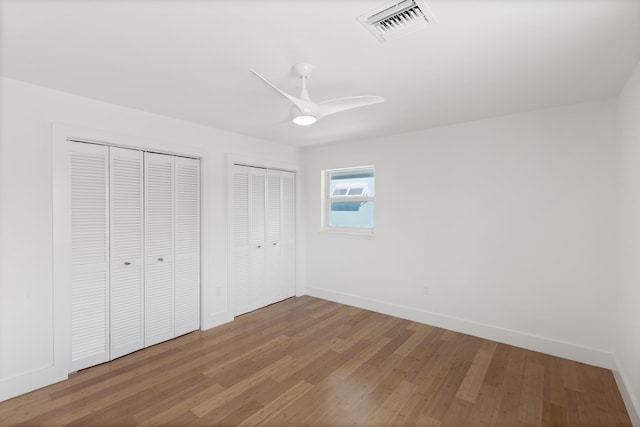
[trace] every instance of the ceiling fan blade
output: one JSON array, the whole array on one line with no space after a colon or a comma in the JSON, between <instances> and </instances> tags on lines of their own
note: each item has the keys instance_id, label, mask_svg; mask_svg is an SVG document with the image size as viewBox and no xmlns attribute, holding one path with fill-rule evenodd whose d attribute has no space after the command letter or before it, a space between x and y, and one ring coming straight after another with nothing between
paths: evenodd
<instances>
[{"instance_id":1,"label":"ceiling fan blade","mask_svg":"<svg viewBox=\"0 0 640 427\"><path fill-rule=\"evenodd\" d=\"M354 97L339 98L318 103L319 111L319 118L322 117L339 112L374 104L384 102L384 98L379 96L356 96Z\"/></svg>"},{"instance_id":2,"label":"ceiling fan blade","mask_svg":"<svg viewBox=\"0 0 640 427\"><path fill-rule=\"evenodd\" d=\"M317 104L313 103L313 102L298 98L283 91L277 87L257 72L252 69L250 71L252 72L270 86L283 96L293 103L300 111L311 111L317 109Z\"/></svg>"}]
</instances>

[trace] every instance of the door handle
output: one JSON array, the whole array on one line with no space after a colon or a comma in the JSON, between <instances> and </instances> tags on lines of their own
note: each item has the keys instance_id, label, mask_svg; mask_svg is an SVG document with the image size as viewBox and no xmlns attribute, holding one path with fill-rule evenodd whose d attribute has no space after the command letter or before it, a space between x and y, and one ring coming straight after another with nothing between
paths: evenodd
<instances>
[{"instance_id":1,"label":"door handle","mask_svg":"<svg viewBox=\"0 0 640 427\"><path fill-rule=\"evenodd\" d=\"M275 242L274 241L273 246L276 246L278 244Z\"/></svg>"},{"instance_id":2,"label":"door handle","mask_svg":"<svg viewBox=\"0 0 640 427\"><path fill-rule=\"evenodd\" d=\"M123 264L127 266L130 265L131 263L132 262L128 262L128 261Z\"/></svg>"},{"instance_id":3,"label":"door handle","mask_svg":"<svg viewBox=\"0 0 640 427\"><path fill-rule=\"evenodd\" d=\"M157 261L163 261L165 260L161 257L157 259L159 260Z\"/></svg>"},{"instance_id":4,"label":"door handle","mask_svg":"<svg viewBox=\"0 0 640 427\"><path fill-rule=\"evenodd\" d=\"M262 246L261 245L257 245L257 248L261 248Z\"/></svg>"}]
</instances>

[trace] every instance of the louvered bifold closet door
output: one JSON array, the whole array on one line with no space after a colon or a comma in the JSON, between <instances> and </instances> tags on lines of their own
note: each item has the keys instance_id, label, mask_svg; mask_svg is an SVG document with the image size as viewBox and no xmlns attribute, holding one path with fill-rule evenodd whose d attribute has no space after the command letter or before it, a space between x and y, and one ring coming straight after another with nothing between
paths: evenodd
<instances>
[{"instance_id":1,"label":"louvered bifold closet door","mask_svg":"<svg viewBox=\"0 0 640 427\"><path fill-rule=\"evenodd\" d=\"M144 154L145 173L145 347L170 339L174 337L174 328L173 309L174 305L173 288L173 274L174 264L173 259L174 237L174 156L151 153Z\"/></svg>"},{"instance_id":2,"label":"louvered bifold closet door","mask_svg":"<svg viewBox=\"0 0 640 427\"><path fill-rule=\"evenodd\" d=\"M71 252L71 372L107 361L109 357L108 329L109 325L108 298L109 266L108 193L109 180L108 163L108 148L103 146L68 141L69 147Z\"/></svg>"},{"instance_id":3,"label":"louvered bifold closet door","mask_svg":"<svg viewBox=\"0 0 640 427\"><path fill-rule=\"evenodd\" d=\"M229 270L230 280L232 284L233 308L234 315L239 315L251 311L251 292L249 279L250 259L249 184L249 167L235 165L233 170L231 194L231 205L232 225L231 232L232 246L231 250L232 262Z\"/></svg>"},{"instance_id":4,"label":"louvered bifold closet door","mask_svg":"<svg viewBox=\"0 0 640 427\"><path fill-rule=\"evenodd\" d=\"M279 171L272 170L268 170L266 174L266 245L265 292L267 296L269 304L280 300L281 274L282 268L281 264L282 252L281 238L282 226L282 209L281 176Z\"/></svg>"},{"instance_id":5,"label":"louvered bifold closet door","mask_svg":"<svg viewBox=\"0 0 640 427\"><path fill-rule=\"evenodd\" d=\"M237 165L234 164L231 194L231 226L230 231L232 246L230 275L235 315L242 314L290 297L295 294L295 173Z\"/></svg>"},{"instance_id":6,"label":"louvered bifold closet door","mask_svg":"<svg viewBox=\"0 0 640 427\"><path fill-rule=\"evenodd\" d=\"M265 187L265 169L251 168L249 171L249 212L250 234L250 267L249 274L251 305L251 310L264 306L269 304L269 299L265 287L266 283L265 270L266 258L265 243L265 198L266 194Z\"/></svg>"},{"instance_id":7,"label":"louvered bifold closet door","mask_svg":"<svg viewBox=\"0 0 640 427\"><path fill-rule=\"evenodd\" d=\"M110 358L113 359L135 351L144 347L144 324L143 229L143 155L141 151L111 147L110 152L110 242L111 246L110 311Z\"/></svg>"},{"instance_id":8,"label":"louvered bifold closet door","mask_svg":"<svg viewBox=\"0 0 640 427\"><path fill-rule=\"evenodd\" d=\"M174 281L175 315L175 337L198 329L200 325L200 169L200 161L195 159L176 157L175 162L175 276Z\"/></svg>"}]
</instances>

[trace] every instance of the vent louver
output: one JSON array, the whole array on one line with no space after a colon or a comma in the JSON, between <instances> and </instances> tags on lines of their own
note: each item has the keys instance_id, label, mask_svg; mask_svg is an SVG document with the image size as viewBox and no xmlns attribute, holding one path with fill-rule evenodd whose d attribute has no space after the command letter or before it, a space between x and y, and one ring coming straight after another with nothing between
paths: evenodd
<instances>
[{"instance_id":1,"label":"vent louver","mask_svg":"<svg viewBox=\"0 0 640 427\"><path fill-rule=\"evenodd\" d=\"M375 10L359 17L358 21L363 25L382 43L386 42L422 29L426 28L427 24L436 22L435 18L426 4L420 0L406 0L396 3L388 4L381 8Z\"/></svg>"}]
</instances>

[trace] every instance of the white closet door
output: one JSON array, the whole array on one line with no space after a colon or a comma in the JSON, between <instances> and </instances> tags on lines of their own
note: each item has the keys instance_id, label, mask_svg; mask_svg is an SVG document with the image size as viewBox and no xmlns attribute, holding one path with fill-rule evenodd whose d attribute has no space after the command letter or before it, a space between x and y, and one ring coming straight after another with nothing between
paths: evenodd
<instances>
[{"instance_id":1,"label":"white closet door","mask_svg":"<svg viewBox=\"0 0 640 427\"><path fill-rule=\"evenodd\" d=\"M269 304L269 298L266 292L265 268L266 264L265 245L265 169L251 168L249 171L249 181L250 185L249 192L250 250L250 266L249 275L251 302L251 310Z\"/></svg>"},{"instance_id":2,"label":"white closet door","mask_svg":"<svg viewBox=\"0 0 640 427\"><path fill-rule=\"evenodd\" d=\"M174 156L149 153L145 153L144 157L145 169L145 322L145 347L170 339L174 337L174 328L173 309L174 305L173 290L174 263L173 258L174 236Z\"/></svg>"},{"instance_id":3,"label":"white closet door","mask_svg":"<svg viewBox=\"0 0 640 427\"><path fill-rule=\"evenodd\" d=\"M141 151L111 147L110 152L110 242L111 246L110 311L110 358L113 359L140 349L144 347L144 296L143 273L143 156Z\"/></svg>"},{"instance_id":4,"label":"white closet door","mask_svg":"<svg viewBox=\"0 0 640 427\"><path fill-rule=\"evenodd\" d=\"M282 226L282 195L281 176L279 171L268 170L266 177L266 186L267 190L266 197L266 249L265 290L269 304L281 300L280 295L282 264L282 247L281 242Z\"/></svg>"},{"instance_id":5,"label":"white closet door","mask_svg":"<svg viewBox=\"0 0 640 427\"><path fill-rule=\"evenodd\" d=\"M257 168L235 165L233 174L232 203L232 259L230 271L230 281L234 300L233 309L235 315L239 315L268 304L268 296L265 291L266 280L265 275L265 208L265 170Z\"/></svg>"},{"instance_id":6,"label":"white closet door","mask_svg":"<svg viewBox=\"0 0 640 427\"><path fill-rule=\"evenodd\" d=\"M175 157L175 273L174 286L175 308L175 337L198 329L200 325L200 160L194 159Z\"/></svg>"},{"instance_id":7,"label":"white closet door","mask_svg":"<svg viewBox=\"0 0 640 427\"><path fill-rule=\"evenodd\" d=\"M295 175L291 172L268 170L267 175L267 264L266 272L269 294L274 302L293 296L295 292Z\"/></svg>"},{"instance_id":8,"label":"white closet door","mask_svg":"<svg viewBox=\"0 0 640 427\"><path fill-rule=\"evenodd\" d=\"M232 262L229 271L229 278L232 285L233 307L234 315L242 314L251 310L251 292L249 279L250 261L250 244L249 197L249 168L241 166L234 166L231 191L232 199L231 205L232 225L231 234L232 238L231 247Z\"/></svg>"},{"instance_id":9,"label":"white closet door","mask_svg":"<svg viewBox=\"0 0 640 427\"><path fill-rule=\"evenodd\" d=\"M108 291L109 274L108 267L109 248L108 191L109 182L108 161L108 148L103 146L73 142L69 142L70 167L71 237L71 370L74 371L107 361L109 357L109 348L108 333L109 328Z\"/></svg>"},{"instance_id":10,"label":"white closet door","mask_svg":"<svg viewBox=\"0 0 640 427\"><path fill-rule=\"evenodd\" d=\"M239 315L295 295L295 177L293 173L244 166L234 165L232 181L231 220L232 252L229 272L234 304L234 314Z\"/></svg>"}]
</instances>

